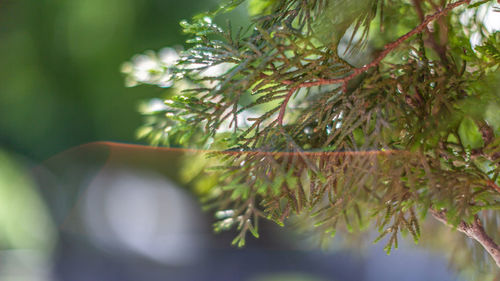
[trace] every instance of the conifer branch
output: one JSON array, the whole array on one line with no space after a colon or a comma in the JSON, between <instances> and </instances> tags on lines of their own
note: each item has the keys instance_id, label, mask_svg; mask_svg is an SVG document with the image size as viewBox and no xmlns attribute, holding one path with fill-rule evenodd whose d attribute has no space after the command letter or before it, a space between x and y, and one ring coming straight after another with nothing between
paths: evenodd
<instances>
[{"instance_id":1,"label":"conifer branch","mask_svg":"<svg viewBox=\"0 0 500 281\"><path fill-rule=\"evenodd\" d=\"M296 90L297 88L293 87L295 88L290 89L286 96L285 97L283 102L280 108L280 111L278 117L278 123L281 127L283 123L283 119L287 105L291 97Z\"/></svg>"},{"instance_id":2,"label":"conifer branch","mask_svg":"<svg viewBox=\"0 0 500 281\"><path fill-rule=\"evenodd\" d=\"M445 63L445 67L447 64L448 60L446 56L446 51L445 47L438 43L434 37L435 36L429 36L427 41L434 50L438 55L443 63ZM421 21L425 21L425 16L424 12L422 8L422 0L413 0L414 5L418 16ZM430 32L428 25L424 28L426 32Z\"/></svg>"},{"instance_id":3,"label":"conifer branch","mask_svg":"<svg viewBox=\"0 0 500 281\"><path fill-rule=\"evenodd\" d=\"M374 60L369 63L358 68L353 69L353 72L349 75L345 77L333 79L322 79L315 81L301 83L296 87L301 88L342 83L345 90L346 88L346 84L352 79L371 68L377 66L384 58L401 44L412 36L422 32L426 29L428 24L433 21L445 15L452 10L464 4L469 4L471 0L462 0L455 2L448 5L443 9L438 11L433 14L428 16L416 27L404 35L400 37L396 40L392 42L385 45L383 50Z\"/></svg>"},{"instance_id":4,"label":"conifer branch","mask_svg":"<svg viewBox=\"0 0 500 281\"><path fill-rule=\"evenodd\" d=\"M132 82L165 86L173 84L169 79L180 80L174 91L177 95L164 102L147 103L142 113L149 119L137 135L148 138L154 145L162 144L180 146L202 145L206 149L215 147L223 151L202 151L218 157L210 173L217 173L218 183L206 191L206 205L218 210L216 230L239 229L236 245L243 246L247 231L258 237L257 221L264 217L282 225L289 216L297 216L321 234L332 234L343 225L350 231L361 230L374 219L380 233L378 240L390 235L385 251L397 248L399 235L410 233L416 242L421 236L417 212L436 206L433 216L444 224L452 226L480 243L500 266L500 248L485 232L482 223L489 226L493 217L471 217L482 210L495 211L500 205L499 167L500 140L494 133L497 123L490 123L486 112L499 111L490 81L496 81L500 58L499 33L492 34L475 50L470 50L470 36L480 23L470 24L446 19L448 13L459 6L472 10L488 1L478 1L472 6L470 0L452 0L426 6L426 0L392 1L390 6L378 0L359 1L364 7L344 1L308 0L277 0L273 13L252 21L247 32L234 33L230 25L226 31L214 24L210 18L197 18L183 26L193 37L194 46L179 56L174 66L156 56L147 54L153 68L145 73L142 60L137 60ZM370 58L369 63L359 67L350 65L338 56L338 41L352 26L354 35L360 27L364 32L355 49L378 37L367 37L367 29L384 7L395 16L381 17L380 24L393 24L387 34L403 28L410 31L384 46ZM415 10L411 21L401 21L400 11L411 8L411 1ZM285 115L291 103L297 104L294 114ZM363 83L347 90L362 75ZM469 108L482 106L488 107L483 113ZM350 12L346 15L334 14L341 8ZM426 52L433 49L436 57L428 57Z\"/></svg>"},{"instance_id":5,"label":"conifer branch","mask_svg":"<svg viewBox=\"0 0 500 281\"><path fill-rule=\"evenodd\" d=\"M476 215L472 223L468 224L462 221L455 228L469 237L477 241L489 254L493 259L498 267L500 267L500 246L486 233L481 221L477 215ZM430 211L434 218L444 224L453 227L452 223L451 225L446 218L446 211L438 211L431 209Z\"/></svg>"},{"instance_id":6,"label":"conifer branch","mask_svg":"<svg viewBox=\"0 0 500 281\"><path fill-rule=\"evenodd\" d=\"M493 189L497 192L500 193L500 188L494 181L490 180L488 180L487 183L487 185Z\"/></svg>"}]
</instances>

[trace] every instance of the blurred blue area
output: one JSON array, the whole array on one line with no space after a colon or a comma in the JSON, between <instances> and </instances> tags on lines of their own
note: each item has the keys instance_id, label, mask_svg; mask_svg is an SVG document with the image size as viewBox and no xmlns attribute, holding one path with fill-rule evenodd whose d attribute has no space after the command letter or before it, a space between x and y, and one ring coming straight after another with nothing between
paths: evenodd
<instances>
[{"instance_id":1,"label":"blurred blue area","mask_svg":"<svg viewBox=\"0 0 500 281\"><path fill-rule=\"evenodd\" d=\"M202 212L200 205L193 195L165 176L167 170L173 169L180 164L179 152L150 149L145 150L131 147L99 143L79 147L50 159L34 170L34 175L59 227L59 239L53 255L55 280L154 280L246 280L250 281L307 280L368 281L403 280L461 280L448 267L444 257L403 241L398 249L388 257L383 250L383 242L370 246L375 236L367 238L366 248L335 247L327 251L314 247L306 235L290 236L292 230L279 227L273 223L262 221L260 228L261 239L249 238L246 247L241 249L230 246L235 233L230 231L214 235L211 225L214 221L210 213Z\"/></svg>"}]
</instances>

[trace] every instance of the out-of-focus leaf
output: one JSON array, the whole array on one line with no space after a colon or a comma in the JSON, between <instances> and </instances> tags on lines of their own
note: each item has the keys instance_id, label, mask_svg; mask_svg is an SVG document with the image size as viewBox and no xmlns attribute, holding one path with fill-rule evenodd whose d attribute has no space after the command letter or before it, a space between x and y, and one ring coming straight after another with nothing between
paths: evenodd
<instances>
[{"instance_id":1,"label":"out-of-focus leaf","mask_svg":"<svg viewBox=\"0 0 500 281\"><path fill-rule=\"evenodd\" d=\"M263 15L270 14L272 11L274 7L278 2L278 0L251 0L248 7L248 11L251 16Z\"/></svg>"},{"instance_id":2,"label":"out-of-focus leaf","mask_svg":"<svg viewBox=\"0 0 500 281\"><path fill-rule=\"evenodd\" d=\"M482 147L484 145L481 133L478 127L472 119L466 116L462 121L459 126L458 132L461 141L464 146L472 149L476 149Z\"/></svg>"}]
</instances>

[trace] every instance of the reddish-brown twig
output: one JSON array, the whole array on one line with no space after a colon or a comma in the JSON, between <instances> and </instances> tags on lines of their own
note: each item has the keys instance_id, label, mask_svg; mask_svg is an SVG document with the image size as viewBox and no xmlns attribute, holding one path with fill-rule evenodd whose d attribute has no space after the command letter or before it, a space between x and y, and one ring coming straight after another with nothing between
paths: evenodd
<instances>
[{"instance_id":1,"label":"reddish-brown twig","mask_svg":"<svg viewBox=\"0 0 500 281\"><path fill-rule=\"evenodd\" d=\"M291 88L285 97L283 102L281 105L278 117L278 123L281 127L282 125L285 112L287 105L291 97L294 93L297 88L296 87L292 87L294 88Z\"/></svg>"},{"instance_id":2,"label":"reddish-brown twig","mask_svg":"<svg viewBox=\"0 0 500 281\"><path fill-rule=\"evenodd\" d=\"M468 224L462 221L455 228L469 237L477 241L488 253L493 259L498 267L500 267L500 246L486 233L481 221L477 214L471 224ZM430 208L430 212L434 218L446 225L454 227L447 220L445 211L437 211Z\"/></svg>"},{"instance_id":3,"label":"reddish-brown twig","mask_svg":"<svg viewBox=\"0 0 500 281\"><path fill-rule=\"evenodd\" d=\"M299 84L290 89L281 106L277 120L279 125L282 125L285 112L288 102L295 91L300 88L304 88L316 86L327 85L342 83L342 87L344 91L347 89L347 83L352 79L371 68L376 66L390 53L401 44L413 35L420 33L426 29L429 23L445 15L450 11L459 6L470 3L471 0L460 0L446 6L444 9L438 11L431 15L425 17L423 21L416 27L396 40L385 45L383 50L373 61L361 67L353 69L351 74L344 77L332 79L320 79L315 81L305 82ZM292 85L295 83L290 80L285 80L280 82L285 85ZM262 78L266 77L264 74Z\"/></svg>"},{"instance_id":4,"label":"reddish-brown twig","mask_svg":"<svg viewBox=\"0 0 500 281\"><path fill-rule=\"evenodd\" d=\"M438 11L433 14L428 16L416 27L404 35L400 37L396 40L392 42L385 45L383 50L374 60L369 63L358 68L353 69L352 73L345 77L333 79L322 79L314 81L301 83L296 87L300 88L324 85L329 85L334 84L343 83L343 88L345 89L348 82L355 77L373 67L377 66L385 57L402 43L412 36L421 32L426 28L429 23L445 15L450 11L459 6L470 3L470 0L462 0L455 2L448 5L443 9Z\"/></svg>"},{"instance_id":5,"label":"reddish-brown twig","mask_svg":"<svg viewBox=\"0 0 500 281\"><path fill-rule=\"evenodd\" d=\"M373 61L361 67L353 69L351 74L342 78L330 79L322 79L314 81L306 82L301 83L291 88L285 97L280 109L280 111L277 120L279 125L282 126L283 120L287 105L292 95L297 89L316 86L327 85L342 83L343 91L346 91L348 82L355 77L371 68L376 66L391 52L410 37L423 31L426 29L429 23L445 15L453 9L464 4L468 4L472 0L461 0L448 5L443 9L438 11L433 14L426 17L424 19L418 26L396 40L385 45L383 50ZM292 85L295 83L289 80L285 80L280 82L285 85Z\"/></svg>"},{"instance_id":6,"label":"reddish-brown twig","mask_svg":"<svg viewBox=\"0 0 500 281\"><path fill-rule=\"evenodd\" d=\"M497 192L500 193L500 188L494 181L490 180L488 180L487 183L487 185L493 189Z\"/></svg>"}]
</instances>

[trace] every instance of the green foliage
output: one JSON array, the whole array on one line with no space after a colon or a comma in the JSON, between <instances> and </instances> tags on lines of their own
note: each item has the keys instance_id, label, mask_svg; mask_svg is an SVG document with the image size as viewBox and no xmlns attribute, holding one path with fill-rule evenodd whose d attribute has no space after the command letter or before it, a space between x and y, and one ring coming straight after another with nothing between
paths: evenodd
<instances>
[{"instance_id":1,"label":"green foliage","mask_svg":"<svg viewBox=\"0 0 500 281\"><path fill-rule=\"evenodd\" d=\"M249 13L250 15L254 16L271 14L274 9L278 3L280 1L276 0L251 0L248 7Z\"/></svg>"},{"instance_id":2,"label":"green foliage","mask_svg":"<svg viewBox=\"0 0 500 281\"><path fill-rule=\"evenodd\" d=\"M491 84L498 76L499 52L498 33L488 34L479 22L459 20L466 11L477 11L487 0L467 6L465 0L437 9L431 1L389 1L367 0L352 1L296 0L272 1L254 0L249 3L250 14L255 16L247 28L220 27L209 17L232 9L242 1L229 1L218 10L181 23L186 33L192 35L191 46L168 71L181 93L167 100L147 133L154 143L223 148L212 154L218 165L212 170L219 179L205 198L207 207L217 210L215 229L220 231L236 227L240 233L232 243L243 247L247 231L258 238L258 218L267 218L283 226L292 215L314 226L318 233L333 235L343 228L349 232L361 231L374 224L380 233L377 242L387 236L387 253L398 246L399 234L409 234L417 243L422 235L421 222L428 210L444 211L449 224L469 223L485 210L497 210L499 205L500 143L494 119L486 108L497 108L499 92ZM471 35L478 27L482 31L481 44L474 49L470 45ZM420 23L432 14L434 21L428 24ZM366 66L357 64L362 61L369 62Z\"/></svg>"},{"instance_id":3,"label":"green foliage","mask_svg":"<svg viewBox=\"0 0 500 281\"><path fill-rule=\"evenodd\" d=\"M484 145L482 137L478 127L474 121L470 118L465 117L461 122L458 130L458 134L460 137L461 142L466 148L471 149L476 149L481 147Z\"/></svg>"},{"instance_id":4,"label":"green foliage","mask_svg":"<svg viewBox=\"0 0 500 281\"><path fill-rule=\"evenodd\" d=\"M498 65L500 61L500 32L495 32L488 37L482 45L477 47L476 50L481 53L494 65Z\"/></svg>"}]
</instances>

